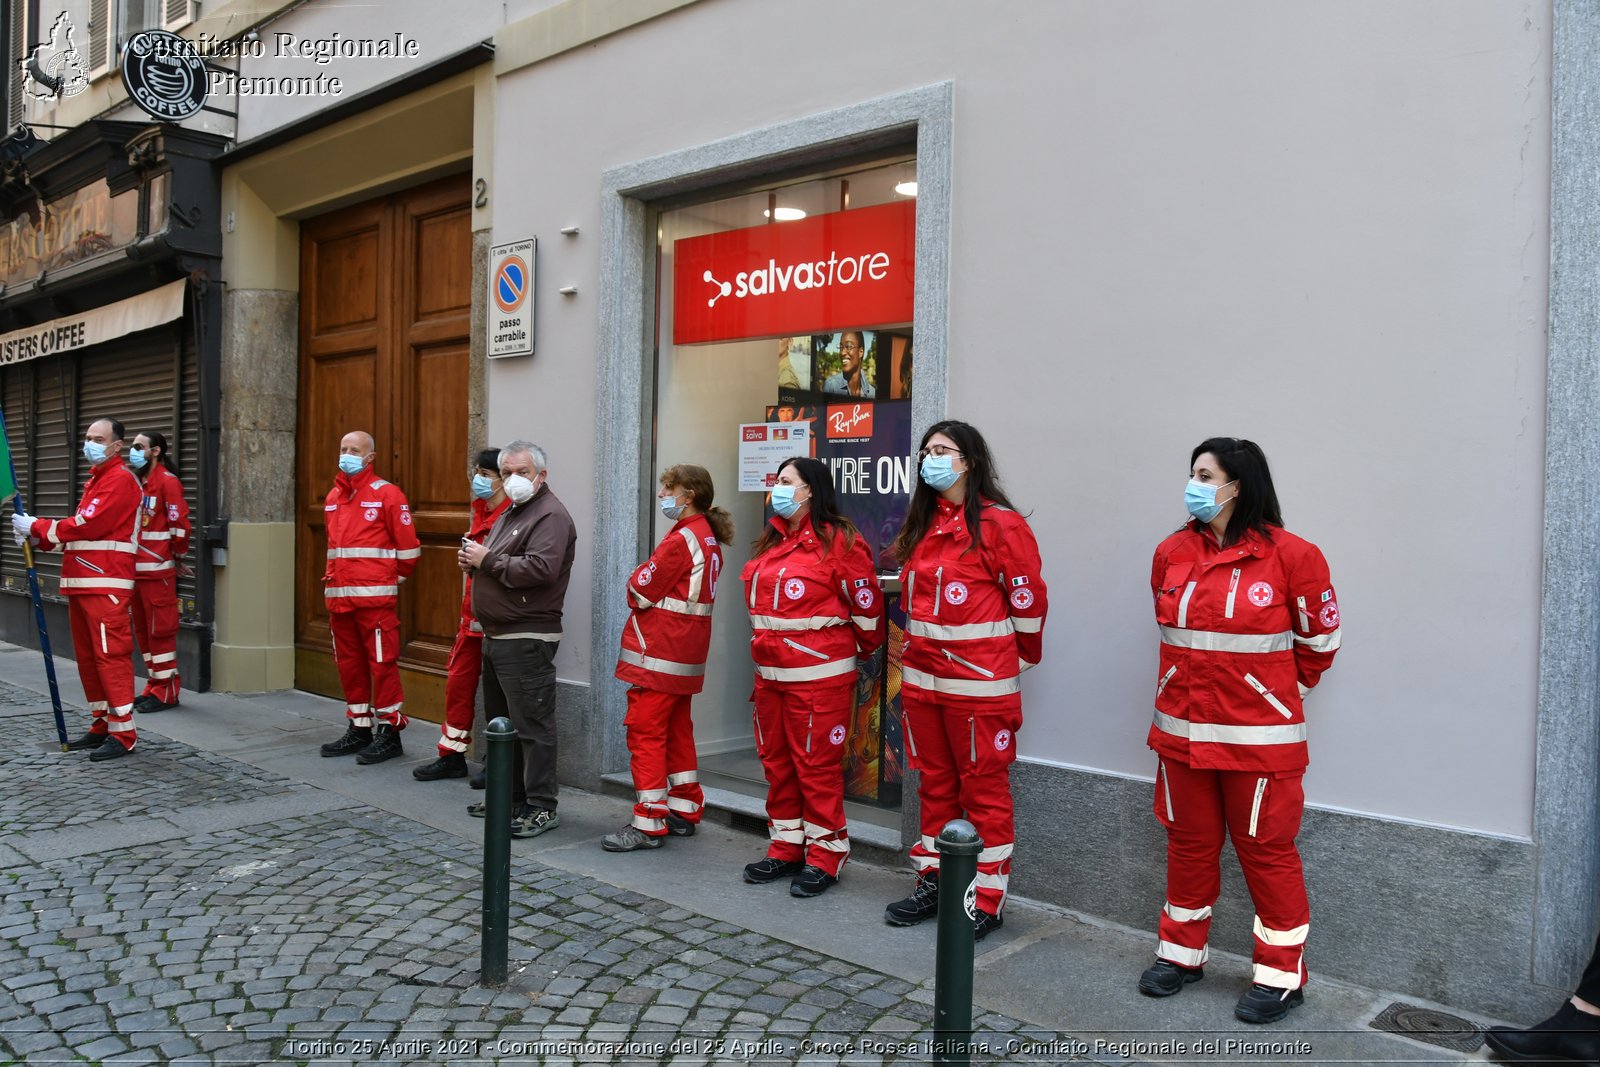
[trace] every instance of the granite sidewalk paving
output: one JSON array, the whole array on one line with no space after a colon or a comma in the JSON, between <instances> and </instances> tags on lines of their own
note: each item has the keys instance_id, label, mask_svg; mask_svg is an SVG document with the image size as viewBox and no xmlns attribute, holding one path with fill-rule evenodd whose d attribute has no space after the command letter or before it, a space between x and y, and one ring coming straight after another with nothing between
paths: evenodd
<instances>
[{"instance_id":1,"label":"granite sidewalk paving","mask_svg":"<svg viewBox=\"0 0 1600 1067\"><path fill-rule=\"evenodd\" d=\"M57 751L37 654L0 644L0 723L9 741L0 758L0 1058L29 1063L927 1063L931 1058L933 925L897 931L881 923L881 906L910 884L906 874L854 863L839 887L815 901L796 901L779 887L743 886L737 869L763 849L757 836L717 824L650 854L601 852L597 837L626 821L626 801L564 789L561 828L533 841L513 841L512 982L499 992L477 986L482 821L467 818L465 782L414 783L409 768L431 757L435 726L417 721L404 759L368 768L318 757L315 744L337 735L343 707L302 693L185 695L183 709L141 718L141 745L133 757L98 765ZM974 1010L979 1063L1465 1063L1484 1059L1373 1031L1365 1024L1393 996L1332 982L1320 982L1305 1006L1269 1030L1230 1019L1247 962L1218 955L1204 982L1163 1003L1128 994L1149 953L1148 936L1015 900L1003 930L980 945ZM74 735L87 719L69 711ZM82 704L64 676L66 699Z\"/></svg>"}]
</instances>

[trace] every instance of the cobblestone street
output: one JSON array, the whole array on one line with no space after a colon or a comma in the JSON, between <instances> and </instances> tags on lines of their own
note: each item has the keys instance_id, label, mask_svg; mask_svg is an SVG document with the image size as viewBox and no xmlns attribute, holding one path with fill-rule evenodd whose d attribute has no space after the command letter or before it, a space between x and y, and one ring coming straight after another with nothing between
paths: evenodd
<instances>
[{"instance_id":1,"label":"cobblestone street","mask_svg":"<svg viewBox=\"0 0 1600 1067\"><path fill-rule=\"evenodd\" d=\"M499 993L477 987L481 846L393 815L335 807L316 814L256 821L159 840L110 843L35 863L5 856L6 899L0 915L0 1048L24 1062L213 1063L506 1060L524 1062L926 1062L932 997L915 982L857 966L616 887L513 856L512 983ZM15 742L0 759L7 790L0 804L1 847L40 846L97 824L128 825L219 808L233 816L267 799L317 790L146 732L134 757L100 766L57 752L49 718L32 694L0 682L0 711ZM991 1012L978 1022L990 1047L1058 1038Z\"/></svg>"}]
</instances>

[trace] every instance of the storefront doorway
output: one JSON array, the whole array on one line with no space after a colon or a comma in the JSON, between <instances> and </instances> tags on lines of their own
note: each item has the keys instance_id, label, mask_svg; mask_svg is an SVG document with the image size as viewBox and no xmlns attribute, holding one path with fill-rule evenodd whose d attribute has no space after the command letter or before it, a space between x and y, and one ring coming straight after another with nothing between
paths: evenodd
<instances>
[{"instance_id":1,"label":"storefront doorway","mask_svg":"<svg viewBox=\"0 0 1600 1067\"><path fill-rule=\"evenodd\" d=\"M301 338L296 496L301 525L296 538L296 687L340 697L321 592L326 548L322 502L332 482L340 437L354 429L370 430L378 443L377 471L406 492L424 551L400 601L403 676L408 712L430 718L441 713L444 666L459 622L461 576L454 559L461 532L467 528L467 428L472 265L468 176L461 175L328 214L304 223L301 232Z\"/></svg>"},{"instance_id":2,"label":"storefront doorway","mask_svg":"<svg viewBox=\"0 0 1600 1067\"><path fill-rule=\"evenodd\" d=\"M719 504L732 512L738 533L724 553L724 573L738 574L771 511L754 469L752 435L779 436L767 451L773 473L787 446L830 463L846 511L862 530L890 592L896 565L887 550L909 499L915 163L902 157L662 211L659 221L652 472L679 462L698 463L712 472ZM708 783L764 796L765 784L754 748L751 719L750 627L737 584L729 582L716 609L704 691L693 707L703 776ZM860 679L845 768L848 796L860 805L898 809L904 772L898 709L900 627L890 620L887 646L871 674ZM671 526L652 505L652 545Z\"/></svg>"}]
</instances>

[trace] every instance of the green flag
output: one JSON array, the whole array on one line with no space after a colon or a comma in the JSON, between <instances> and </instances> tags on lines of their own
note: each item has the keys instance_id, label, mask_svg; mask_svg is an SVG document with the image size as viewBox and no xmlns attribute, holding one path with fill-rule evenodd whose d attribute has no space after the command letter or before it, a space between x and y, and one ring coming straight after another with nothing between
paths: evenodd
<instances>
[{"instance_id":1,"label":"green flag","mask_svg":"<svg viewBox=\"0 0 1600 1067\"><path fill-rule=\"evenodd\" d=\"M8 435L4 433L4 414L0 411L0 503L8 503L17 490Z\"/></svg>"}]
</instances>

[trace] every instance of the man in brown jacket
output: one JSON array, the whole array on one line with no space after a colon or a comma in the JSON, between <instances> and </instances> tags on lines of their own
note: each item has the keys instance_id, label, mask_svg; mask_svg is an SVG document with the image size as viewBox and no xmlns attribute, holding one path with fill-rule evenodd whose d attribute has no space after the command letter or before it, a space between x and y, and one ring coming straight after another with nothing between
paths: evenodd
<instances>
[{"instance_id":1,"label":"man in brown jacket","mask_svg":"<svg viewBox=\"0 0 1600 1067\"><path fill-rule=\"evenodd\" d=\"M545 451L527 441L517 439L500 450L499 463L503 487L512 505L496 521L483 545L464 540L457 559L464 572L473 573L473 610L484 631L483 692L486 717L508 716L518 735L518 772L513 782L513 837L534 837L557 827L557 747L554 657L561 638L563 605L575 552L576 533L569 513L548 487Z\"/></svg>"}]
</instances>

